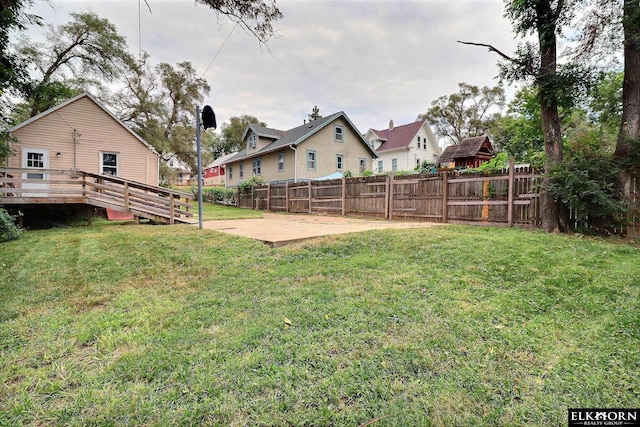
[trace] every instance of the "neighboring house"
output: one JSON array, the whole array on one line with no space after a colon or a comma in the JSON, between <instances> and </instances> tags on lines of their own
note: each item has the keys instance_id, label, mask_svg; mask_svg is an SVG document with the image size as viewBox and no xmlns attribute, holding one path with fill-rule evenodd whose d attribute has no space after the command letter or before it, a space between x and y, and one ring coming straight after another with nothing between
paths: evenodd
<instances>
[{"instance_id":1,"label":"neighboring house","mask_svg":"<svg viewBox=\"0 0 640 427\"><path fill-rule=\"evenodd\" d=\"M495 155L491 142L487 135L477 137L467 138L457 144L446 147L439 159L438 163L443 167L456 168L473 168L478 167L484 162L491 160Z\"/></svg>"},{"instance_id":2,"label":"neighboring house","mask_svg":"<svg viewBox=\"0 0 640 427\"><path fill-rule=\"evenodd\" d=\"M97 174L114 175L125 179L155 186L159 184L159 153L150 145L118 119L105 107L88 93L83 93L11 128L7 131L18 141L10 143L13 153L7 160L7 167L32 169L32 172L23 174L23 178L36 179L45 179L45 174L37 171L41 169L69 170L74 169Z\"/></svg>"},{"instance_id":3,"label":"neighboring house","mask_svg":"<svg viewBox=\"0 0 640 427\"><path fill-rule=\"evenodd\" d=\"M208 186L212 186L225 185L225 169L224 164L227 160L231 158L237 154L237 151L232 153L223 155L217 159L212 163L206 166L203 172L203 179L204 185Z\"/></svg>"},{"instance_id":4,"label":"neighboring house","mask_svg":"<svg viewBox=\"0 0 640 427\"><path fill-rule=\"evenodd\" d=\"M423 162L436 163L438 157L442 151L426 120L420 120L412 123L399 126L395 126L391 119L388 129L382 130L369 129L365 136L365 138L377 153L378 157L373 163L375 173L383 173L395 171L411 171L420 166Z\"/></svg>"},{"instance_id":5,"label":"neighboring house","mask_svg":"<svg viewBox=\"0 0 640 427\"><path fill-rule=\"evenodd\" d=\"M166 162L168 166L173 172L173 174L167 177L170 185L182 186L186 186L191 184L193 174L189 165L185 162L181 160L173 153Z\"/></svg>"},{"instance_id":6,"label":"neighboring house","mask_svg":"<svg viewBox=\"0 0 640 427\"><path fill-rule=\"evenodd\" d=\"M371 170L371 158L377 156L344 112L339 112L285 131L267 128L253 124L248 126L242 138L247 147L225 162L226 187L235 187L254 176L259 176L268 182L295 182L318 179L337 173L349 171L355 176L359 176L366 170Z\"/></svg>"}]
</instances>

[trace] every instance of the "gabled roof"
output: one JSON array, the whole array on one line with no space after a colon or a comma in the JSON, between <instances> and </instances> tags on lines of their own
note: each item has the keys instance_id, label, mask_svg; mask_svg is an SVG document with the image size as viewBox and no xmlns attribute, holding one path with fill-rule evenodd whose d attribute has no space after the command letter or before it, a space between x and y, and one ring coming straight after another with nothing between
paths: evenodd
<instances>
[{"instance_id":1,"label":"gabled roof","mask_svg":"<svg viewBox=\"0 0 640 427\"><path fill-rule=\"evenodd\" d=\"M249 124L245 130L243 134L242 139L244 141L246 137L250 130L251 130L259 136L273 139L277 139L281 137L285 132L280 130L269 128L256 124Z\"/></svg>"},{"instance_id":2,"label":"gabled roof","mask_svg":"<svg viewBox=\"0 0 640 427\"><path fill-rule=\"evenodd\" d=\"M222 165L223 164L229 159L236 155L238 153L236 152L231 152L233 153L226 154L216 159L211 163L204 168L206 169Z\"/></svg>"},{"instance_id":3,"label":"gabled roof","mask_svg":"<svg viewBox=\"0 0 640 427\"><path fill-rule=\"evenodd\" d=\"M297 146L325 127L341 117L347 122L354 132L371 153L373 157L378 157L363 137L344 112L340 111L331 115L309 122L284 132L281 137L265 147L248 155L246 147L235 156L224 163L229 163L249 158L257 157L267 153L279 150L292 146Z\"/></svg>"},{"instance_id":4,"label":"gabled roof","mask_svg":"<svg viewBox=\"0 0 640 427\"><path fill-rule=\"evenodd\" d=\"M380 130L371 129L379 139L383 141L382 145L378 149L377 151L389 150L407 147L410 145L416 135L425 123L425 120L420 120L415 122L404 125L397 126L392 129Z\"/></svg>"},{"instance_id":5,"label":"gabled roof","mask_svg":"<svg viewBox=\"0 0 640 427\"><path fill-rule=\"evenodd\" d=\"M457 144L448 146L441 155L438 160L439 163L449 163L461 158L467 158L476 156L486 140L491 148L491 143L487 135L483 135L478 137L467 138Z\"/></svg>"},{"instance_id":6,"label":"gabled roof","mask_svg":"<svg viewBox=\"0 0 640 427\"><path fill-rule=\"evenodd\" d=\"M84 92L76 96L41 113L29 119L14 126L7 131L10 133L14 132L44 117L57 111L78 100L86 97L92 101L101 109L106 113L144 145L155 153L159 155L158 151L119 119L101 103L89 93Z\"/></svg>"}]
</instances>

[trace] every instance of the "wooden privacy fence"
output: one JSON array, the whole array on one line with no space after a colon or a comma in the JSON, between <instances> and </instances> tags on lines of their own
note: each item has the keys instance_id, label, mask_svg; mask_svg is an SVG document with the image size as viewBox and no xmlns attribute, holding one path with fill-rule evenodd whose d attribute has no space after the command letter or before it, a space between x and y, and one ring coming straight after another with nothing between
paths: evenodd
<instances>
[{"instance_id":1,"label":"wooden privacy fence","mask_svg":"<svg viewBox=\"0 0 640 427\"><path fill-rule=\"evenodd\" d=\"M507 172L495 175L459 175L451 171L440 172L436 174L401 176L380 176L349 178L325 181L311 181L300 183L272 184L246 190L238 195L238 206L243 208L295 213L319 213L340 215L428 221L433 222L482 223L510 226L536 226L540 223L538 189L541 176L527 168L516 169L512 163Z\"/></svg>"},{"instance_id":2,"label":"wooden privacy fence","mask_svg":"<svg viewBox=\"0 0 640 427\"><path fill-rule=\"evenodd\" d=\"M79 204L108 208L165 223L188 222L193 215L189 201L192 195L165 188L153 186L108 175L101 175L75 170L0 168L0 203L7 206Z\"/></svg>"}]
</instances>

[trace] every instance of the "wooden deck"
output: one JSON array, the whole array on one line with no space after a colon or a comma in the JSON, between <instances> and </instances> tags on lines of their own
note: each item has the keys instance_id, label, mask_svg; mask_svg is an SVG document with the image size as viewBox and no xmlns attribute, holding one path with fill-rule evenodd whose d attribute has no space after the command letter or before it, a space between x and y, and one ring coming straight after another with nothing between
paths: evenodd
<instances>
[{"instance_id":1,"label":"wooden deck","mask_svg":"<svg viewBox=\"0 0 640 427\"><path fill-rule=\"evenodd\" d=\"M190 194L144 184L108 175L101 175L75 170L30 169L14 168L0 168L0 204L9 207L47 205L84 205L112 209L133 215L138 218L145 218L158 222L173 224L177 222L190 222L193 215L191 211Z\"/></svg>"}]
</instances>

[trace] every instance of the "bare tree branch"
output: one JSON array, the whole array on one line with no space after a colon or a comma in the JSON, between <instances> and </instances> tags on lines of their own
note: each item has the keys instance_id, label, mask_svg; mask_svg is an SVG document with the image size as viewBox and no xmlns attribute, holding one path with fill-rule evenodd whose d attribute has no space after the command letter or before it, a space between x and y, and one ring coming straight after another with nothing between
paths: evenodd
<instances>
[{"instance_id":1,"label":"bare tree branch","mask_svg":"<svg viewBox=\"0 0 640 427\"><path fill-rule=\"evenodd\" d=\"M515 62L513 58L505 54L491 45L482 43L476 43L472 42L460 41L459 40L456 42L463 44L477 46L486 47L491 51L495 52L507 60L511 62Z\"/></svg>"}]
</instances>

